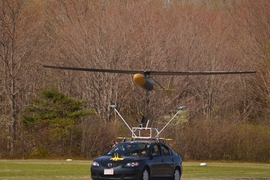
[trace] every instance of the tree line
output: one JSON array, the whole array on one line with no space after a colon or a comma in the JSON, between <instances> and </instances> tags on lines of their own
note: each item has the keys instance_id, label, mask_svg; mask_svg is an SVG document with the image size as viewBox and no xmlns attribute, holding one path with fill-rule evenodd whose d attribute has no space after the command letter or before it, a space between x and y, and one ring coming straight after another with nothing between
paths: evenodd
<instances>
[{"instance_id":1,"label":"tree line","mask_svg":"<svg viewBox=\"0 0 270 180\"><path fill-rule=\"evenodd\" d=\"M21 158L43 158L66 157L91 158L101 154L110 147L110 142L120 136L130 136L128 130L108 105L115 104L130 126L138 126L136 120L146 114L146 107L149 107L149 117L154 120L153 127L162 128L178 106L183 105L188 106L161 136L174 139L169 144L187 160L198 159L260 161L269 162L270 154L269 86L270 34L270 2L266 0L234 0L216 1L206 0L198 1L176 0L172 1L160 0L82 0L78 1L70 0L32 0L10 1L0 0L0 58L2 63L0 81L0 157ZM146 92L132 83L132 75L52 70L43 68L43 65L49 65L112 69L179 71L235 71L256 70L256 74L251 75L167 76L153 77L157 86L166 87L172 78L174 91L168 96L166 92L156 91L149 93L149 102L145 102Z\"/></svg>"}]
</instances>

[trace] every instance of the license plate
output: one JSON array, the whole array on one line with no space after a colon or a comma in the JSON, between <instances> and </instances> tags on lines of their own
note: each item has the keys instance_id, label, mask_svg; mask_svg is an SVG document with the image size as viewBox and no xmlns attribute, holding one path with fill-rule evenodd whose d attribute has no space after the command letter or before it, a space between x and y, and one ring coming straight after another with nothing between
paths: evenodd
<instances>
[{"instance_id":1,"label":"license plate","mask_svg":"<svg viewBox=\"0 0 270 180\"><path fill-rule=\"evenodd\" d=\"M112 169L104 169L104 175L113 175L114 174L114 170Z\"/></svg>"}]
</instances>

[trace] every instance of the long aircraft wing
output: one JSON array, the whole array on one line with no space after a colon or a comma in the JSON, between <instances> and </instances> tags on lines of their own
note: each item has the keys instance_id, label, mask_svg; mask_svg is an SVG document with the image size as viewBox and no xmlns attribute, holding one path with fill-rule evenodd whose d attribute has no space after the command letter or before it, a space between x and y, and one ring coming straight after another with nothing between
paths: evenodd
<instances>
[{"instance_id":1,"label":"long aircraft wing","mask_svg":"<svg viewBox=\"0 0 270 180\"><path fill-rule=\"evenodd\" d=\"M123 70L105 69L86 68L75 67L71 67L55 66L51 66L45 65L42 67L47 68L49 68L65 70L85 71L98 72L116 73L127 74L134 74L138 73L146 75L208 75L221 74L219 75L226 74L246 74L255 73L257 72L253 70L247 71L152 71L134 70Z\"/></svg>"}]
</instances>

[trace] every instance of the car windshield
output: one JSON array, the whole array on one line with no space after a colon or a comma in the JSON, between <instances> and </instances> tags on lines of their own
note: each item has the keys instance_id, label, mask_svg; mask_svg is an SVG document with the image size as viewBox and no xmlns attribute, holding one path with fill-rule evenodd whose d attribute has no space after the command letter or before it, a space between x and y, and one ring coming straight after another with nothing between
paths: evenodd
<instances>
[{"instance_id":1,"label":"car windshield","mask_svg":"<svg viewBox=\"0 0 270 180\"><path fill-rule=\"evenodd\" d=\"M114 153L120 153L121 155L128 156L146 156L148 152L150 145L149 143L139 142L121 142L123 143L119 143L106 154L108 155L112 155Z\"/></svg>"}]
</instances>

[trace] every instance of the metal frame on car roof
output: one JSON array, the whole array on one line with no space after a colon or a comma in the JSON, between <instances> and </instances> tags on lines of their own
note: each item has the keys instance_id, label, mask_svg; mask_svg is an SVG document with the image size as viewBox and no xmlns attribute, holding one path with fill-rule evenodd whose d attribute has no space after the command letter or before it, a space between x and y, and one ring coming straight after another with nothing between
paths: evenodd
<instances>
[{"instance_id":1,"label":"metal frame on car roof","mask_svg":"<svg viewBox=\"0 0 270 180\"><path fill-rule=\"evenodd\" d=\"M116 108L116 105L110 105L110 107L114 109L114 110L125 124L128 128L130 131L132 135L132 140L160 140L159 136L163 131L169 124L179 113L181 111L186 108L184 107L186 106L180 106L179 105L178 110L175 114L167 123L160 131L156 128L146 127L133 127L131 128L124 119ZM166 139L164 138L162 138L162 139Z\"/></svg>"}]
</instances>

